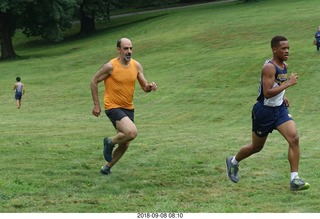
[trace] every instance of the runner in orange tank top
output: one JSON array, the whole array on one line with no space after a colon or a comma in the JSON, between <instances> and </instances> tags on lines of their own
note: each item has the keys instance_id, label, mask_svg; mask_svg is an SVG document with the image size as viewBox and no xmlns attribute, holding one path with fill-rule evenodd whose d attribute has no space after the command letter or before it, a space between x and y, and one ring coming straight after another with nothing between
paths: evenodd
<instances>
[{"instance_id":1,"label":"runner in orange tank top","mask_svg":"<svg viewBox=\"0 0 320 219\"><path fill-rule=\"evenodd\" d=\"M144 75L142 64L131 58L132 52L132 42L127 38L122 38L117 41L118 56L102 66L100 70L95 74L91 81L91 90L94 106L92 112L93 115L97 117L101 114L101 110L98 93L98 84L103 81L105 86L104 99L104 106L105 112L108 117L117 131L116 135L108 138L106 136L103 141L104 145L103 154L107 163L101 168L100 173L107 175L111 174L111 167L116 164L126 151L131 141L135 139L138 133L137 129L134 123L134 110L133 97L136 79L138 81L143 91L148 92L157 90L157 86L155 82L148 83ZM115 144L117 146L114 151Z\"/></svg>"},{"instance_id":2,"label":"runner in orange tank top","mask_svg":"<svg viewBox=\"0 0 320 219\"><path fill-rule=\"evenodd\" d=\"M127 67L123 66L119 60L116 58L110 61L114 70L110 76L104 80L105 87L104 102L105 110L116 108L134 109L133 100L133 96L135 85L136 80L138 75L138 71L136 61L132 58Z\"/></svg>"}]
</instances>

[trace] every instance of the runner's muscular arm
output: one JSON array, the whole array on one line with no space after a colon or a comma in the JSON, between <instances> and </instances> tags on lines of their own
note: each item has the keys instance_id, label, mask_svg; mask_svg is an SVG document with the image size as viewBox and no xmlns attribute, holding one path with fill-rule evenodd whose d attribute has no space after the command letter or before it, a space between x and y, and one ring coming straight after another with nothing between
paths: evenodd
<instances>
[{"instance_id":1,"label":"runner's muscular arm","mask_svg":"<svg viewBox=\"0 0 320 219\"><path fill-rule=\"evenodd\" d=\"M135 62L137 63L138 73L138 78L137 76L140 85L143 91L144 90L145 92L149 92L153 90L154 92L157 88L157 86L155 82L148 83L145 77L143 72L143 68L141 64L139 62Z\"/></svg>"},{"instance_id":2,"label":"runner's muscular arm","mask_svg":"<svg viewBox=\"0 0 320 219\"><path fill-rule=\"evenodd\" d=\"M286 82L277 87L273 87L276 70L273 64L268 63L264 65L262 71L262 80L264 96L267 98L271 98L271 97L275 96L287 88L296 84L298 78L297 73L292 73L291 75Z\"/></svg>"},{"instance_id":3,"label":"runner's muscular arm","mask_svg":"<svg viewBox=\"0 0 320 219\"><path fill-rule=\"evenodd\" d=\"M98 93L98 84L102 81L106 79L111 73L112 69L112 65L109 61L108 63L104 64L101 68L93 77L90 84L91 92L94 106L92 112L92 114L98 117L100 114L101 110Z\"/></svg>"}]
</instances>

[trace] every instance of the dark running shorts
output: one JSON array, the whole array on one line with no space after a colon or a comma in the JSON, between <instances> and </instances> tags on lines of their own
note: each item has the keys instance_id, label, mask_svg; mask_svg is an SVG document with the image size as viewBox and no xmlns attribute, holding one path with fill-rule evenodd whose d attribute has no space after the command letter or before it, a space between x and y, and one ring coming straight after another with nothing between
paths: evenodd
<instances>
[{"instance_id":1,"label":"dark running shorts","mask_svg":"<svg viewBox=\"0 0 320 219\"><path fill-rule=\"evenodd\" d=\"M115 108L113 109L105 110L105 112L108 117L112 123L115 128L116 128L116 121L120 121L123 118L127 116L129 117L132 122L134 122L134 109L132 110L121 108Z\"/></svg>"},{"instance_id":2,"label":"dark running shorts","mask_svg":"<svg viewBox=\"0 0 320 219\"><path fill-rule=\"evenodd\" d=\"M22 92L16 92L15 95L15 99L17 100L21 100L22 96Z\"/></svg>"},{"instance_id":3,"label":"dark running shorts","mask_svg":"<svg viewBox=\"0 0 320 219\"><path fill-rule=\"evenodd\" d=\"M258 102L253 106L252 113L252 131L256 133L256 135L260 137L264 137L266 136L279 126L284 123L288 121L293 119L284 103L281 106L275 107L264 106L262 103Z\"/></svg>"}]
</instances>

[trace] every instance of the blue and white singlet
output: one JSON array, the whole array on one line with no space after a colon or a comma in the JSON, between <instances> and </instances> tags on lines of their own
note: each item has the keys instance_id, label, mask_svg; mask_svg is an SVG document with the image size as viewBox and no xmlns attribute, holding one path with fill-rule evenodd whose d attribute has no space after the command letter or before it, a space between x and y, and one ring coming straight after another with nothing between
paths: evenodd
<instances>
[{"instance_id":1,"label":"blue and white singlet","mask_svg":"<svg viewBox=\"0 0 320 219\"><path fill-rule=\"evenodd\" d=\"M263 90L262 80L262 76L261 75L259 87L258 89L259 95L257 99L259 102L263 103L263 105L273 107L279 106L283 103L283 99L285 92L285 90L284 90L275 96L268 98L264 97ZM269 60L266 60L265 64L268 63L270 63L274 65L276 70L275 79L273 86L273 87L277 87L279 86L286 81L287 81L287 68L285 64L283 64L283 68L285 69L281 69Z\"/></svg>"}]
</instances>

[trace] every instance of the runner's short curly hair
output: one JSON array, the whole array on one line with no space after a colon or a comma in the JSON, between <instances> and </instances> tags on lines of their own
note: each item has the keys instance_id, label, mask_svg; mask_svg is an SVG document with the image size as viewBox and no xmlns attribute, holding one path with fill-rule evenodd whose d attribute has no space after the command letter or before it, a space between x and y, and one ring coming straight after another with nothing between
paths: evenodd
<instances>
[{"instance_id":1,"label":"runner's short curly hair","mask_svg":"<svg viewBox=\"0 0 320 219\"><path fill-rule=\"evenodd\" d=\"M282 36L276 36L272 38L271 43L271 48L279 46L280 42L283 41L288 41L286 37Z\"/></svg>"}]
</instances>

